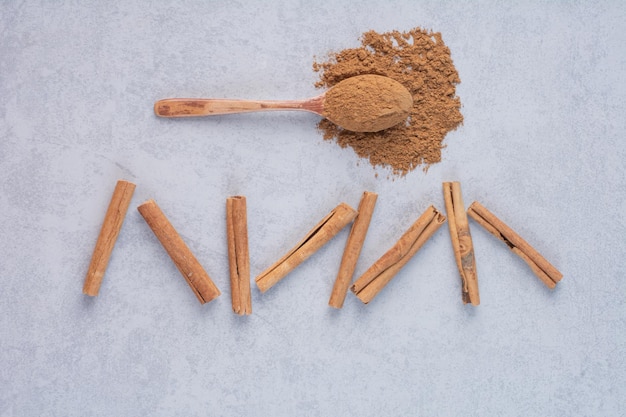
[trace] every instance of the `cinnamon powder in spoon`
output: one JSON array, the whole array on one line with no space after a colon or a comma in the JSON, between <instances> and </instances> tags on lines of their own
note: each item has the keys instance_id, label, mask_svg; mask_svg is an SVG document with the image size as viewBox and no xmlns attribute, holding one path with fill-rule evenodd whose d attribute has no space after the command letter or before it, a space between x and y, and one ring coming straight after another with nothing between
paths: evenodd
<instances>
[{"instance_id":1,"label":"cinnamon powder in spoon","mask_svg":"<svg viewBox=\"0 0 626 417\"><path fill-rule=\"evenodd\" d=\"M321 74L316 86L322 88L330 88L346 78L367 74L375 74L389 77L403 84L413 96L413 106L407 122L379 132L352 132L340 128L328 120L321 120L318 125L326 140L335 140L342 147L350 146L361 158L367 158L373 166L389 166L394 174L402 176L419 166L425 168L441 160L442 143L447 133L457 128L464 121L460 111L461 103L455 92L455 86L461 81L452 61L449 48L443 42L441 34L416 28L406 32L394 31L380 34L371 30L363 34L360 47L347 49L331 54L326 62L314 62L313 69Z\"/></svg>"},{"instance_id":2,"label":"cinnamon powder in spoon","mask_svg":"<svg viewBox=\"0 0 626 417\"><path fill-rule=\"evenodd\" d=\"M326 92L324 103L324 116L334 123L348 130L355 132L377 132L396 125L406 120L409 115L413 105L412 95L403 85L390 78L377 75L368 74L360 76L347 78Z\"/></svg>"}]
</instances>

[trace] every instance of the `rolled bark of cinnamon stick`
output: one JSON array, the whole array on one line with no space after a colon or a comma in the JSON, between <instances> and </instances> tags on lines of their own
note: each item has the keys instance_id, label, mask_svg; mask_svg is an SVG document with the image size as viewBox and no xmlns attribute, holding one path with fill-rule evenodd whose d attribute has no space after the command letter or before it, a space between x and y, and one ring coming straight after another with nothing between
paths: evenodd
<instances>
[{"instance_id":1,"label":"rolled bark of cinnamon stick","mask_svg":"<svg viewBox=\"0 0 626 417\"><path fill-rule=\"evenodd\" d=\"M365 191L362 196L357 211L358 213L354 221L348 238L346 244L339 269L332 291L329 301L330 306L338 309L342 307L353 277L355 268L363 246L376 203L377 197L376 193Z\"/></svg>"},{"instance_id":2,"label":"rolled bark of cinnamon stick","mask_svg":"<svg viewBox=\"0 0 626 417\"><path fill-rule=\"evenodd\" d=\"M462 300L465 304L470 303L475 306L479 305L480 301L475 259L472 240L467 217L462 197L460 183L458 182L443 182L443 189L444 199L448 218L448 222L452 245L457 265L462 281Z\"/></svg>"},{"instance_id":3,"label":"rolled bark of cinnamon stick","mask_svg":"<svg viewBox=\"0 0 626 417\"><path fill-rule=\"evenodd\" d=\"M196 258L164 214L154 200L148 200L139 206L138 210L143 217L174 263L181 274L183 276L201 304L210 302L221 294L219 290Z\"/></svg>"},{"instance_id":4,"label":"rolled bark of cinnamon stick","mask_svg":"<svg viewBox=\"0 0 626 417\"><path fill-rule=\"evenodd\" d=\"M357 212L347 204L341 203L327 215L312 229L308 232L304 238L285 255L259 275L255 279L256 284L261 292L265 292L281 280L290 272L307 259L329 241L342 229L356 217Z\"/></svg>"},{"instance_id":5,"label":"rolled bark of cinnamon stick","mask_svg":"<svg viewBox=\"0 0 626 417\"><path fill-rule=\"evenodd\" d=\"M475 200L470 206L467 212L469 216L493 235L500 240L507 244L510 249L524 260L543 283L549 288L553 289L563 276L559 271L521 237L501 220Z\"/></svg>"},{"instance_id":6,"label":"rolled bark of cinnamon stick","mask_svg":"<svg viewBox=\"0 0 626 417\"><path fill-rule=\"evenodd\" d=\"M252 313L251 298L250 279L249 247L248 242L246 198L241 196L228 197L226 205L228 253L230 276L232 308L234 312L239 315L248 315Z\"/></svg>"},{"instance_id":7,"label":"rolled bark of cinnamon stick","mask_svg":"<svg viewBox=\"0 0 626 417\"><path fill-rule=\"evenodd\" d=\"M430 206L409 228L394 245L365 272L361 277L356 280L351 289L362 302L367 304L383 289L400 270L417 252L423 245L441 226L447 218L434 207Z\"/></svg>"},{"instance_id":8,"label":"rolled bark of cinnamon stick","mask_svg":"<svg viewBox=\"0 0 626 417\"><path fill-rule=\"evenodd\" d=\"M89 267L83 286L83 293L90 296L97 296L116 241L118 237L136 186L132 183L124 180L118 180L112 196L94 249Z\"/></svg>"}]
</instances>

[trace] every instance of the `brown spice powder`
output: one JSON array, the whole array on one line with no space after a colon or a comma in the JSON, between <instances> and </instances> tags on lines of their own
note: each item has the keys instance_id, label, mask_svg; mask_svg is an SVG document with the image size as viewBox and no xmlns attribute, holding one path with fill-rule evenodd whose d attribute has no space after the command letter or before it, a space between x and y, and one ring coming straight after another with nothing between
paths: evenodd
<instances>
[{"instance_id":1,"label":"brown spice powder","mask_svg":"<svg viewBox=\"0 0 626 417\"><path fill-rule=\"evenodd\" d=\"M356 132L377 132L396 125L407 119L412 108L413 102L411 93L401 84L391 78L368 74L363 76L351 77L342 81L326 92L324 104L324 115L327 119L344 128Z\"/></svg>"},{"instance_id":2,"label":"brown spice powder","mask_svg":"<svg viewBox=\"0 0 626 417\"><path fill-rule=\"evenodd\" d=\"M413 106L408 122L379 132L353 132L342 129L328 120L321 120L318 125L326 140L335 140L342 147L351 146L360 157L367 158L373 166L389 166L394 174L402 176L420 165L425 168L441 160L442 142L447 133L457 128L464 121L460 111L461 103L456 94L455 86L461 81L452 61L449 48L443 42L441 34L416 28L406 32L394 31L380 34L374 31L369 31L363 34L360 47L347 49L330 55L327 62L314 62L313 69L321 75L315 87L328 88L347 78L359 75L372 74L387 76L403 84L413 96Z\"/></svg>"}]
</instances>

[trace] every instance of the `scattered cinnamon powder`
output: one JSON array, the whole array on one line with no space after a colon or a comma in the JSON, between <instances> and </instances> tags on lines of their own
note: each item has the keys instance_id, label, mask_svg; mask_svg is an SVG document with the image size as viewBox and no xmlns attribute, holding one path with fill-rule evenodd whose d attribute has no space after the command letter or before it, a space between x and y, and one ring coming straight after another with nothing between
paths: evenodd
<instances>
[{"instance_id":1,"label":"scattered cinnamon powder","mask_svg":"<svg viewBox=\"0 0 626 417\"><path fill-rule=\"evenodd\" d=\"M342 129L328 120L321 120L318 126L327 140L335 140L342 147L351 146L360 157L367 158L373 166L389 166L395 174L402 176L420 165L425 168L441 160L442 142L447 133L457 128L464 121L460 111L461 103L455 92L455 86L461 81L452 61L449 48L443 42L441 34L416 28L406 32L394 31L380 34L371 30L363 34L360 47L347 49L331 54L327 62L314 62L313 69L321 75L316 87L329 88L347 78L359 75L372 74L386 76L402 83L413 96L413 106L407 122L379 132L354 132Z\"/></svg>"}]
</instances>

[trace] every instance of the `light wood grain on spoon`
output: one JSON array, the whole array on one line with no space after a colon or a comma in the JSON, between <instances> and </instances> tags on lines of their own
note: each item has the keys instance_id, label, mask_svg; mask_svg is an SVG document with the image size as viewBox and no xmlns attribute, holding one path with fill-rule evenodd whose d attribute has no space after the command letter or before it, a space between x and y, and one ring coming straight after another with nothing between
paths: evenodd
<instances>
[{"instance_id":1,"label":"light wood grain on spoon","mask_svg":"<svg viewBox=\"0 0 626 417\"><path fill-rule=\"evenodd\" d=\"M303 111L307 111L322 115L323 111L324 94L316 97L304 100L287 100L283 101L275 100L252 100L230 99L208 99L178 98L164 99L156 102L154 108L155 114L162 117L176 118L185 117L193 117L213 115L222 115L240 113L267 111L283 111L288 110Z\"/></svg>"}]
</instances>

